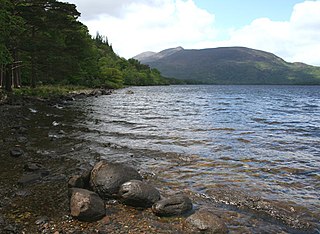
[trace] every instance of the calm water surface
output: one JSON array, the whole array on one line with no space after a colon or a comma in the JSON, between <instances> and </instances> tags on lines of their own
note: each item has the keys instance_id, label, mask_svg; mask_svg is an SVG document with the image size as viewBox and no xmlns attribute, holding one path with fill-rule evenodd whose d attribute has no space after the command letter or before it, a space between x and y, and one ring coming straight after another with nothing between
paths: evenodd
<instances>
[{"instance_id":1,"label":"calm water surface","mask_svg":"<svg viewBox=\"0 0 320 234\"><path fill-rule=\"evenodd\" d=\"M171 86L167 87L133 87L121 90L110 96L102 96L75 103L75 107L84 108L87 116L77 125L87 130L74 136L88 142L96 152L104 158L115 161L129 161L139 168L154 175L168 189L182 189L187 188L198 194L206 194L208 190L224 186L230 188L244 190L271 200L276 200L298 204L308 208L311 212L319 214L320 202L320 86ZM129 94L128 89L134 92Z\"/></svg>"}]
</instances>

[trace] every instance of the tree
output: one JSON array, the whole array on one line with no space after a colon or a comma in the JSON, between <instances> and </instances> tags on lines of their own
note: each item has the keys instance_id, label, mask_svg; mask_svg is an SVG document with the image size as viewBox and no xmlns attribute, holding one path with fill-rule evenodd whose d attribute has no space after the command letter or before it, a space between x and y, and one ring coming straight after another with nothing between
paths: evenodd
<instances>
[{"instance_id":1,"label":"tree","mask_svg":"<svg viewBox=\"0 0 320 234\"><path fill-rule=\"evenodd\" d=\"M123 77L122 72L115 68L102 67L101 69L102 79L102 86L106 87L107 88L119 88L123 87Z\"/></svg>"},{"instance_id":2,"label":"tree","mask_svg":"<svg viewBox=\"0 0 320 234\"><path fill-rule=\"evenodd\" d=\"M14 14L14 5L12 1L4 0L0 0L0 85L4 87L8 91L12 91L12 75L14 75L14 83L17 87L19 84L19 72L20 66L18 63L18 57L16 49L17 39L16 35L20 32L22 23L21 19Z\"/></svg>"},{"instance_id":3,"label":"tree","mask_svg":"<svg viewBox=\"0 0 320 234\"><path fill-rule=\"evenodd\" d=\"M18 0L16 6L17 14L23 18L26 22L21 47L24 52L24 56L25 60L29 60L28 67L31 86L35 87L37 82L46 83L67 83L66 80L73 81L73 77L78 77L83 74L83 67L80 66L87 55L92 53L84 50L90 50L92 43L86 27L76 19L80 16L74 4L65 3L54 0L44 1L46 0Z\"/></svg>"}]
</instances>

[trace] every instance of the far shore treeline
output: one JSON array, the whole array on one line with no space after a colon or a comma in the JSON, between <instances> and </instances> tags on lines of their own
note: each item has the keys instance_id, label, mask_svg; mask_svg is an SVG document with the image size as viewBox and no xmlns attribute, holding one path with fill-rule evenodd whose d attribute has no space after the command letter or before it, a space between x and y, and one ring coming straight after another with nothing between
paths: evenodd
<instances>
[{"instance_id":1,"label":"far shore treeline","mask_svg":"<svg viewBox=\"0 0 320 234\"><path fill-rule=\"evenodd\" d=\"M87 27L78 20L80 13L76 10L76 5L54 0L0 0L0 79L2 88L10 91L12 87L29 86L34 88L39 85L73 85L89 87L112 88L119 88L125 85L164 85L174 81L162 77L159 71L141 63L133 58L128 60L117 55L108 41L107 37L99 34L93 37L89 33ZM128 45L131 38L128 34Z\"/></svg>"}]
</instances>

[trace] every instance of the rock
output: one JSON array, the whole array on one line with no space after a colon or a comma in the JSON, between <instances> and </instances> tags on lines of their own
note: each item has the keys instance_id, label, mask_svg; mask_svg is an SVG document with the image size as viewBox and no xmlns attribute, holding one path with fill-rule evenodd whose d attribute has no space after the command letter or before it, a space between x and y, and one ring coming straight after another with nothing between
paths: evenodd
<instances>
[{"instance_id":1,"label":"rock","mask_svg":"<svg viewBox=\"0 0 320 234\"><path fill-rule=\"evenodd\" d=\"M90 176L91 170L86 170L88 171L84 171L81 175L75 175L71 177L70 178L68 182L68 188L81 188L91 190L90 183Z\"/></svg>"},{"instance_id":2,"label":"rock","mask_svg":"<svg viewBox=\"0 0 320 234\"><path fill-rule=\"evenodd\" d=\"M8 224L10 225L6 225L8 226L4 227L2 231L4 232L2 233L19 233L19 229L18 225Z\"/></svg>"},{"instance_id":3,"label":"rock","mask_svg":"<svg viewBox=\"0 0 320 234\"><path fill-rule=\"evenodd\" d=\"M84 188L84 184L83 179L80 175L75 175L71 177L70 178L68 182L68 188Z\"/></svg>"},{"instance_id":4,"label":"rock","mask_svg":"<svg viewBox=\"0 0 320 234\"><path fill-rule=\"evenodd\" d=\"M27 143L28 142L28 138L22 136L18 136L20 137L17 137L17 141L20 143Z\"/></svg>"},{"instance_id":5,"label":"rock","mask_svg":"<svg viewBox=\"0 0 320 234\"><path fill-rule=\"evenodd\" d=\"M40 218L39 216L35 222L36 225L41 225L45 223L49 222L49 218L46 216L41 216Z\"/></svg>"},{"instance_id":6,"label":"rock","mask_svg":"<svg viewBox=\"0 0 320 234\"><path fill-rule=\"evenodd\" d=\"M25 174L18 180L18 184L24 186L34 183L42 179L41 174L37 173L33 173L35 174Z\"/></svg>"},{"instance_id":7,"label":"rock","mask_svg":"<svg viewBox=\"0 0 320 234\"><path fill-rule=\"evenodd\" d=\"M106 213L104 201L95 193L91 191L83 189L76 188L72 188L71 190L70 207L71 215L75 218L81 221L88 221L86 222L96 221L104 217Z\"/></svg>"},{"instance_id":8,"label":"rock","mask_svg":"<svg viewBox=\"0 0 320 234\"><path fill-rule=\"evenodd\" d=\"M24 153L25 152L21 149L19 148L15 148L10 150L10 155L13 157L19 157L23 155Z\"/></svg>"},{"instance_id":9,"label":"rock","mask_svg":"<svg viewBox=\"0 0 320 234\"><path fill-rule=\"evenodd\" d=\"M135 93L131 90L129 90L125 92L127 93L125 94L133 94Z\"/></svg>"},{"instance_id":10,"label":"rock","mask_svg":"<svg viewBox=\"0 0 320 234\"><path fill-rule=\"evenodd\" d=\"M83 171L80 175L80 176L82 179L84 188L89 190L93 190L92 189L90 185L90 180L92 168L88 169L87 169Z\"/></svg>"},{"instance_id":11,"label":"rock","mask_svg":"<svg viewBox=\"0 0 320 234\"><path fill-rule=\"evenodd\" d=\"M32 162L30 163L26 163L28 164L24 165L24 169L27 171L31 172L38 171L42 169L44 169L43 165L42 165L38 163Z\"/></svg>"},{"instance_id":12,"label":"rock","mask_svg":"<svg viewBox=\"0 0 320 234\"><path fill-rule=\"evenodd\" d=\"M94 191L100 195L104 199L106 199L118 197L118 193L121 185L131 180L142 180L142 178L138 172L133 168L122 164L116 163L111 163L104 161L99 161L94 167L91 172L90 185Z\"/></svg>"},{"instance_id":13,"label":"rock","mask_svg":"<svg viewBox=\"0 0 320 234\"><path fill-rule=\"evenodd\" d=\"M132 180L130 181L125 183L121 185L119 192L120 200L125 204L137 207L150 207L156 202L160 200L160 193L156 188L149 184L145 182L138 180Z\"/></svg>"},{"instance_id":14,"label":"rock","mask_svg":"<svg viewBox=\"0 0 320 234\"><path fill-rule=\"evenodd\" d=\"M186 219L185 223L185 227L192 233L204 233L217 234L221 234L228 233L228 230L224 222L217 216L208 210L206 209L201 209Z\"/></svg>"},{"instance_id":15,"label":"rock","mask_svg":"<svg viewBox=\"0 0 320 234\"><path fill-rule=\"evenodd\" d=\"M32 195L32 192L29 190L23 189L21 190L17 190L19 191L15 192L15 196L26 197Z\"/></svg>"},{"instance_id":16,"label":"rock","mask_svg":"<svg viewBox=\"0 0 320 234\"><path fill-rule=\"evenodd\" d=\"M104 89L101 90L103 96L104 95L111 95L112 94L112 90Z\"/></svg>"},{"instance_id":17,"label":"rock","mask_svg":"<svg viewBox=\"0 0 320 234\"><path fill-rule=\"evenodd\" d=\"M1 214L0 217L0 226L6 225L5 224L5 220L2 216Z\"/></svg>"},{"instance_id":18,"label":"rock","mask_svg":"<svg viewBox=\"0 0 320 234\"><path fill-rule=\"evenodd\" d=\"M183 195L175 195L171 197L163 199L157 202L152 206L152 212L158 216L167 216L180 215L192 210L193 205L191 201L187 196Z\"/></svg>"},{"instance_id":19,"label":"rock","mask_svg":"<svg viewBox=\"0 0 320 234\"><path fill-rule=\"evenodd\" d=\"M237 207L239 209L249 210L261 216L270 218L296 229L303 229L307 230L313 228L311 223L300 214L304 212L299 206L293 207L287 203L279 201L262 199L264 198L258 196L254 196L243 191L226 188L224 189L220 188L218 189L214 189L207 191L208 196L218 202Z\"/></svg>"}]
</instances>

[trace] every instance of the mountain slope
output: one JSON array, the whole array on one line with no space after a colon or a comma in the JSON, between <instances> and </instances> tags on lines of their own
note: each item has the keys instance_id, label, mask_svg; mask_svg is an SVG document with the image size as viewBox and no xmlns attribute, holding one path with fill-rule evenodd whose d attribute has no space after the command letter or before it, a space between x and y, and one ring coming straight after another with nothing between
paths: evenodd
<instances>
[{"instance_id":1,"label":"mountain slope","mask_svg":"<svg viewBox=\"0 0 320 234\"><path fill-rule=\"evenodd\" d=\"M136 57L141 63L148 64L151 68L156 68L165 76L185 80L191 80L197 83L212 84L320 84L320 68L300 63L289 63L271 53L266 52L243 47L225 47L208 49L194 50L186 50L181 47L178 47L151 54L150 56Z\"/></svg>"}]
</instances>

